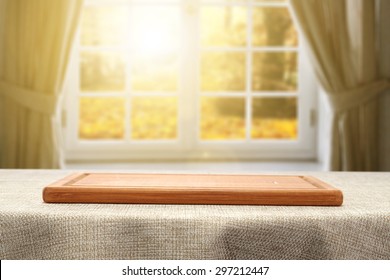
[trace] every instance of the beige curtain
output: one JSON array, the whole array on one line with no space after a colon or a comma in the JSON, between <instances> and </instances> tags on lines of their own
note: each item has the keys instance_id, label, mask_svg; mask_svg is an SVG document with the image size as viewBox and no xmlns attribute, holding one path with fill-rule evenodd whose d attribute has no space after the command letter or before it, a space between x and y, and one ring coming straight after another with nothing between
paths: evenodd
<instances>
[{"instance_id":1,"label":"beige curtain","mask_svg":"<svg viewBox=\"0 0 390 280\"><path fill-rule=\"evenodd\" d=\"M377 20L374 0L290 0L292 9L307 43L318 80L327 93L333 111L331 164L330 169L335 170L348 170L363 171L378 170L378 95L390 86L390 82L380 76L377 52L376 28Z\"/></svg>"},{"instance_id":2,"label":"beige curtain","mask_svg":"<svg viewBox=\"0 0 390 280\"><path fill-rule=\"evenodd\" d=\"M380 143L379 147L380 151L379 158L380 156L380 171L390 171L390 89L384 94L382 94L379 101L380 105L380 118L379 131ZM380 51L381 71L382 75L390 79L390 10L390 1L386 0L380 0L378 8L380 15L380 29L379 33L380 39Z\"/></svg>"},{"instance_id":3,"label":"beige curtain","mask_svg":"<svg viewBox=\"0 0 390 280\"><path fill-rule=\"evenodd\" d=\"M61 144L59 118L59 109L61 101L62 89L72 43L81 10L82 0L1 0L4 8L4 16L0 20L3 29L0 50L0 93L2 105L0 113L2 122L0 127L2 138L0 145L0 168L58 168L61 161Z\"/></svg>"}]
</instances>

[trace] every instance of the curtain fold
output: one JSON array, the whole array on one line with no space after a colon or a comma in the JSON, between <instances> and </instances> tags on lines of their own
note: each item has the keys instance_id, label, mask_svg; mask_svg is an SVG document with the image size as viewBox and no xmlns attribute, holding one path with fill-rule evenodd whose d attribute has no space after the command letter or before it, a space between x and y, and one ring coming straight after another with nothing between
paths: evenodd
<instances>
[{"instance_id":1,"label":"curtain fold","mask_svg":"<svg viewBox=\"0 0 390 280\"><path fill-rule=\"evenodd\" d=\"M0 127L2 138L0 145L0 168L58 168L61 163L61 144L59 114L59 110L63 86L71 48L79 18L83 0L2 0L4 4L5 15L0 21L3 28L0 50L1 61L0 68L0 94L3 108L0 112L2 123Z\"/></svg>"},{"instance_id":2,"label":"curtain fold","mask_svg":"<svg viewBox=\"0 0 390 280\"><path fill-rule=\"evenodd\" d=\"M326 92L333 110L332 123L332 137L330 161L332 170L355 171L374 171L379 169L378 140L378 95L390 87L390 81L383 78L379 72L376 31L378 21L375 6L375 1L357 0L290 0L291 6L306 41L318 80Z\"/></svg>"}]
</instances>

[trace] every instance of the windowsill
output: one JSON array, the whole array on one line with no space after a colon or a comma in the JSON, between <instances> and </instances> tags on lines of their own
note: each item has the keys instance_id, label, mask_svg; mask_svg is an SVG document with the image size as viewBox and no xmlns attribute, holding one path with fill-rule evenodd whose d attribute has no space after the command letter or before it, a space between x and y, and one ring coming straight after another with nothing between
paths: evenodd
<instances>
[{"instance_id":1,"label":"windowsill","mask_svg":"<svg viewBox=\"0 0 390 280\"><path fill-rule=\"evenodd\" d=\"M120 163L66 163L64 169L79 170L87 169L102 170L108 170L151 171L162 171L195 172L215 172L226 173L230 172L241 173L254 173L268 171L325 171L325 167L323 163L315 161L290 161L276 162L254 161L245 161L239 162L235 161L213 162L186 162L177 161L173 162L142 162Z\"/></svg>"}]
</instances>

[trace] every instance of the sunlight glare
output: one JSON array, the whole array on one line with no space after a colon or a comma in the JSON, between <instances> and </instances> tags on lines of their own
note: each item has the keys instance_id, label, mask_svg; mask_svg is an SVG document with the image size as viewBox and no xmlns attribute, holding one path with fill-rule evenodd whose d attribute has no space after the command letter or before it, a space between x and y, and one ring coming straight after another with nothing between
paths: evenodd
<instances>
[{"instance_id":1,"label":"sunlight glare","mask_svg":"<svg viewBox=\"0 0 390 280\"><path fill-rule=\"evenodd\" d=\"M179 24L178 19L178 13L177 9L157 7L138 7L134 9L133 19L134 29L132 41L132 45L137 56L157 57L166 55L177 51L179 43L179 39L178 28Z\"/></svg>"}]
</instances>

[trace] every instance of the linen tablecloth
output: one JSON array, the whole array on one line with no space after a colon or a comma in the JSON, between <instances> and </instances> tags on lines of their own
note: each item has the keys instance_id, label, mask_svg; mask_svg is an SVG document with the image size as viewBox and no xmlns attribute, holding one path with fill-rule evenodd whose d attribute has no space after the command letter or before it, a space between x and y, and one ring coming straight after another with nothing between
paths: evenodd
<instances>
[{"instance_id":1,"label":"linen tablecloth","mask_svg":"<svg viewBox=\"0 0 390 280\"><path fill-rule=\"evenodd\" d=\"M73 172L68 170L0 170L0 259L390 259L390 173L293 173L299 175L309 175L314 176L342 190L344 194L344 205L339 207L267 206L186 205L75 204L47 204L42 201L42 190L45 186Z\"/></svg>"}]
</instances>

